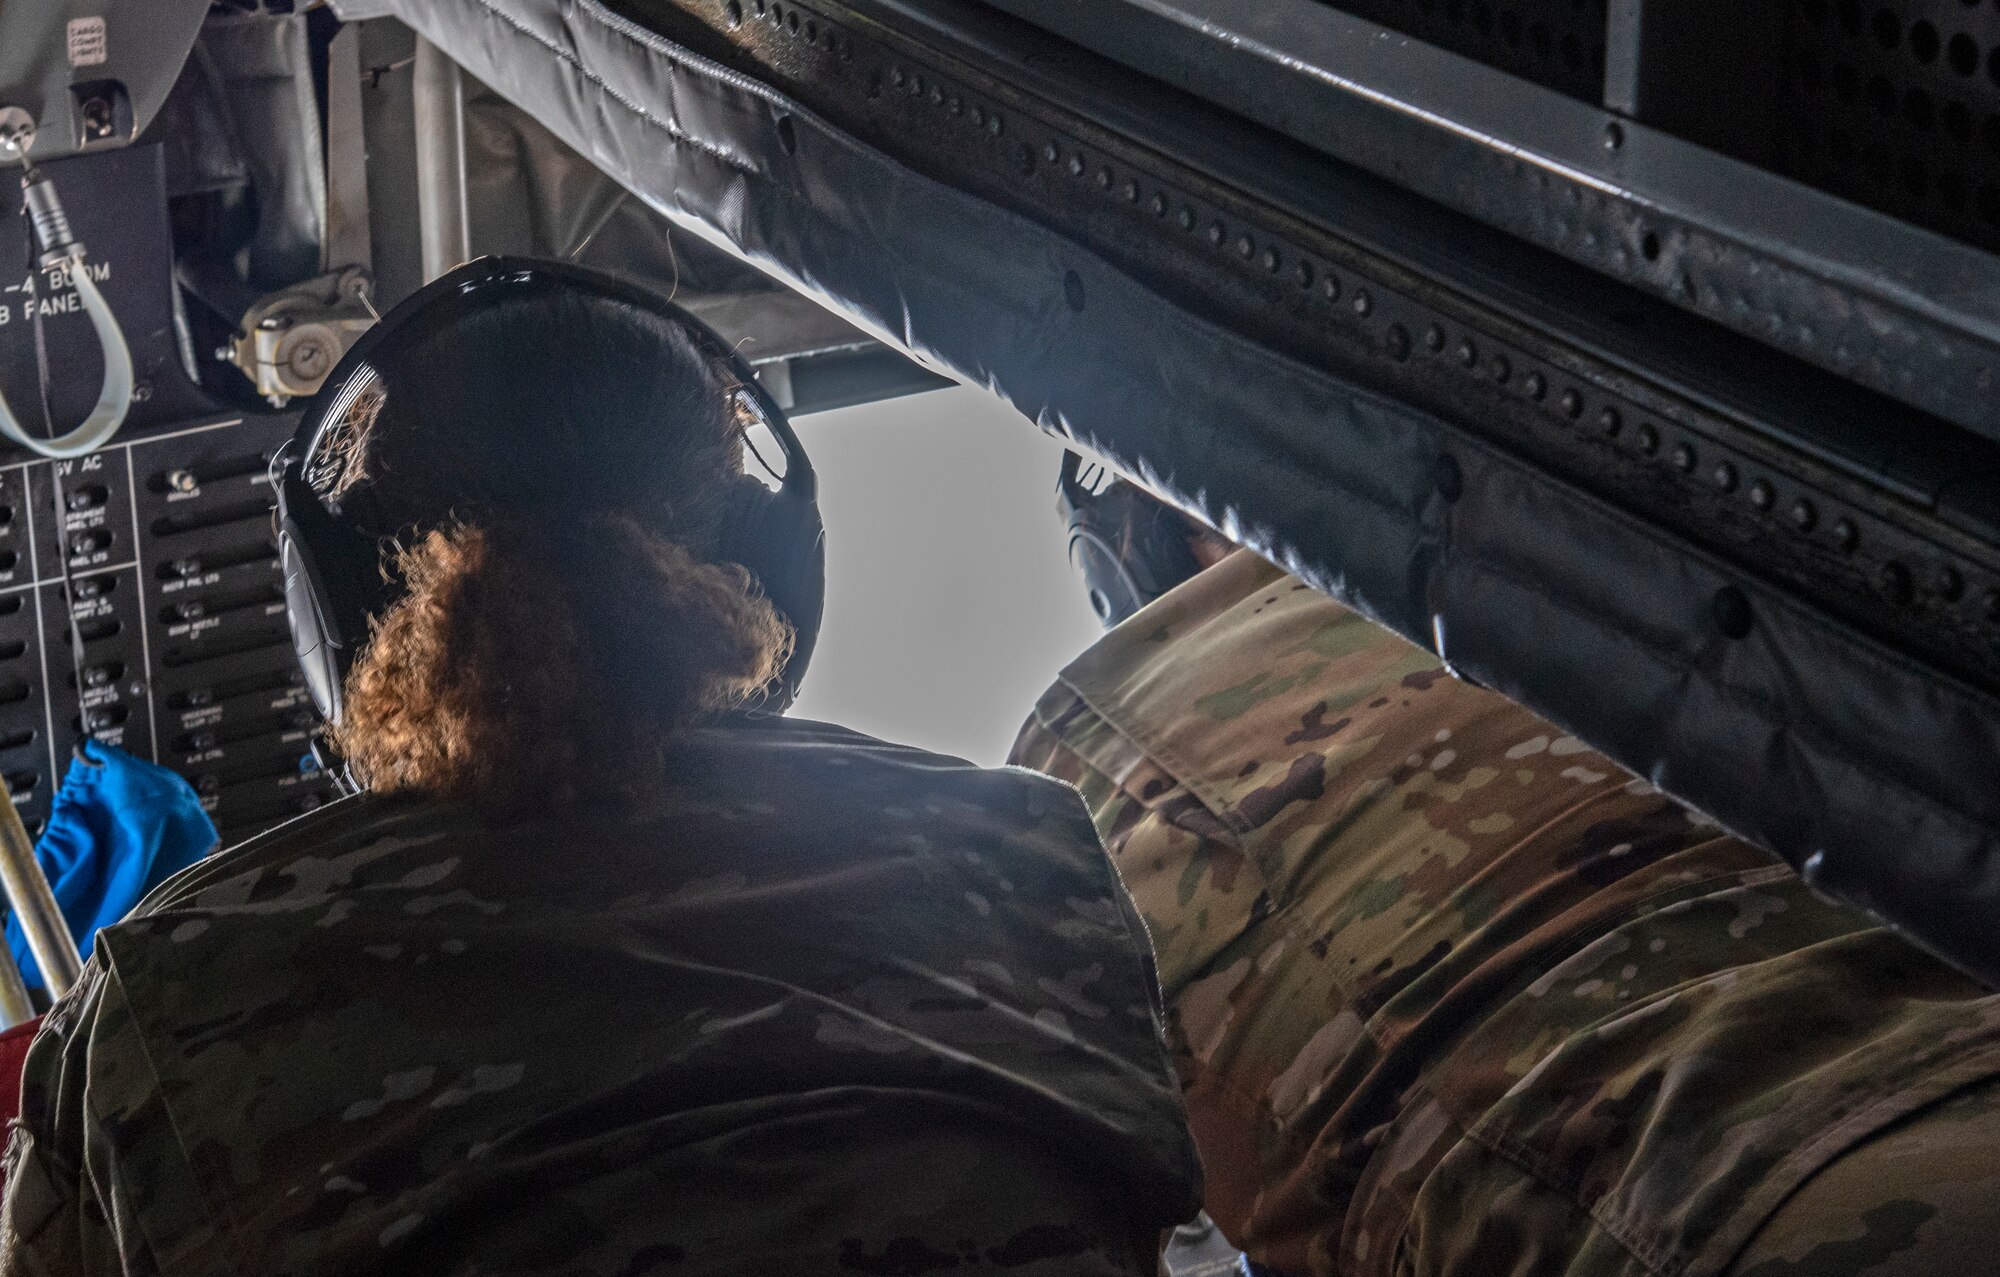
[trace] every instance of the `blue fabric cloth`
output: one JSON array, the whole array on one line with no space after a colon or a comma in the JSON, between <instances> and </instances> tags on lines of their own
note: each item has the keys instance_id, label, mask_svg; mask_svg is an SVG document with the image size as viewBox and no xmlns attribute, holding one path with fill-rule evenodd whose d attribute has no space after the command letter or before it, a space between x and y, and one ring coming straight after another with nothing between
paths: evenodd
<instances>
[{"instance_id":1,"label":"blue fabric cloth","mask_svg":"<svg viewBox=\"0 0 2000 1277\"><path fill-rule=\"evenodd\" d=\"M191 785L174 772L97 741L85 742L86 760L73 760L54 798L47 827L36 846L37 857L81 954L88 958L97 931L123 918L152 888L209 853L218 844L218 834ZM26 983L33 989L44 985L17 919L10 915L6 925L8 943Z\"/></svg>"}]
</instances>

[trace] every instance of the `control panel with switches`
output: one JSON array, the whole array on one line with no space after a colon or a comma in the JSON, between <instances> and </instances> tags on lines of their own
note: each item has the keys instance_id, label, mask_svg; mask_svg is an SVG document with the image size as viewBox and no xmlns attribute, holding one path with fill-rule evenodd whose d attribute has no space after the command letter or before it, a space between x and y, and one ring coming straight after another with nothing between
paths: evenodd
<instances>
[{"instance_id":1,"label":"control panel with switches","mask_svg":"<svg viewBox=\"0 0 2000 1277\"><path fill-rule=\"evenodd\" d=\"M173 768L194 784L228 844L327 802L334 787L313 762L309 737L315 718L291 656L270 512L269 462L296 425L291 414L221 417L128 436L112 447L75 461L0 464L0 769L31 833L46 822L53 790L83 733Z\"/></svg>"}]
</instances>

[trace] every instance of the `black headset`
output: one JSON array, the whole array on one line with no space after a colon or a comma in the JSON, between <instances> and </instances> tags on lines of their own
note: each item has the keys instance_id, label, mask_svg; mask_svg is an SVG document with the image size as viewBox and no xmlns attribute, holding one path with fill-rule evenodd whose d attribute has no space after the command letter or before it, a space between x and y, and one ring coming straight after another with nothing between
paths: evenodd
<instances>
[{"instance_id":1,"label":"black headset","mask_svg":"<svg viewBox=\"0 0 2000 1277\"><path fill-rule=\"evenodd\" d=\"M370 358L387 343L419 339L480 308L529 288L557 288L632 307L666 320L685 331L698 351L714 360L735 383L731 389L752 421L767 427L785 454L786 468L776 491L745 475L734 484L720 531L716 557L747 568L797 634L789 663L762 708L780 710L796 695L815 645L823 611L825 558L814 470L791 425L745 361L712 329L690 313L646 289L596 270L563 263L495 256L476 260L447 273L398 304L346 353L272 464L278 540L288 621L306 687L321 715L332 725L341 721L344 680L375 619L402 595L403 584L386 569L380 537L355 525L327 502L319 490L331 484L324 446L359 398L381 379Z\"/></svg>"},{"instance_id":2,"label":"black headset","mask_svg":"<svg viewBox=\"0 0 2000 1277\"><path fill-rule=\"evenodd\" d=\"M1082 477L1082 460L1076 452L1065 452L1060 472L1058 509L1067 524L1070 562L1085 583L1093 609L1106 628L1115 626L1201 569L1189 542L1189 528L1173 510L1134 487L1119 483L1096 493Z\"/></svg>"}]
</instances>

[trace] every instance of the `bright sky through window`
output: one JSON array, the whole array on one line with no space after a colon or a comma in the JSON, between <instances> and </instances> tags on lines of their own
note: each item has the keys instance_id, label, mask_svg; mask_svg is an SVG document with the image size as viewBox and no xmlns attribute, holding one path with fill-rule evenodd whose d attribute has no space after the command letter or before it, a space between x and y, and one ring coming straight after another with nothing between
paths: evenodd
<instances>
[{"instance_id":1,"label":"bright sky through window","mask_svg":"<svg viewBox=\"0 0 2000 1277\"><path fill-rule=\"evenodd\" d=\"M1102 633L1067 562L1065 531L1054 510L1061 446L1001 402L975 389L958 388L797 419L795 426L816 467L828 539L828 585L825 627L794 715L838 722L873 735L990 765L1000 764L1028 712L1062 667Z\"/></svg>"}]
</instances>

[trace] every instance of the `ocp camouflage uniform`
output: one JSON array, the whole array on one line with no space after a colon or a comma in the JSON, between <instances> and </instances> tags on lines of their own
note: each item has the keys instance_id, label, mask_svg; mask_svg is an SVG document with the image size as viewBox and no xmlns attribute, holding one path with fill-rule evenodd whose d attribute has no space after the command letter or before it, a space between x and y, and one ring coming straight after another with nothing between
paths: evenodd
<instances>
[{"instance_id":1,"label":"ocp camouflage uniform","mask_svg":"<svg viewBox=\"0 0 2000 1277\"><path fill-rule=\"evenodd\" d=\"M1079 785L1152 933L1212 1216L1251 1255L1288 1274L1603 1274L1940 1277L2000 1270L2000 1000L1852 912L1817 898L1789 868L1687 812L1578 742L1498 696L1452 679L1435 660L1241 551L1136 615L1073 665L1040 704L1016 747L1016 760Z\"/></svg>"},{"instance_id":2,"label":"ocp camouflage uniform","mask_svg":"<svg viewBox=\"0 0 2000 1277\"><path fill-rule=\"evenodd\" d=\"M673 789L640 811L494 826L467 811L414 800L350 799L193 867L100 937L83 982L51 1014L28 1059L23 1119L10 1149L4 1231L7 1273L814 1274L1149 1274L1158 1231L1195 1213L1197 1173L1166 1051L1144 934L1073 791L1020 771L987 771L818 724L766 720L693 732L668 759Z\"/></svg>"}]
</instances>

